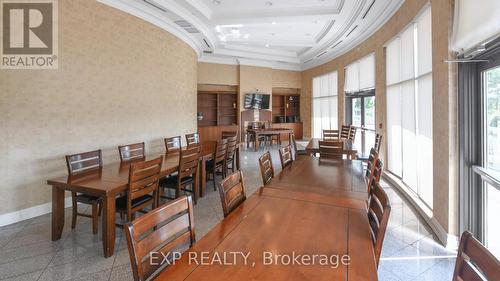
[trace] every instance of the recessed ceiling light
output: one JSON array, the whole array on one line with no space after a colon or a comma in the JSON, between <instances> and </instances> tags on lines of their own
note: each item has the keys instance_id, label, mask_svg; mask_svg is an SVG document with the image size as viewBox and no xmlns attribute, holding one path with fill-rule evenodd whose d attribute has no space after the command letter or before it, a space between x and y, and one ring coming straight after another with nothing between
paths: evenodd
<instances>
[{"instance_id":1,"label":"recessed ceiling light","mask_svg":"<svg viewBox=\"0 0 500 281\"><path fill-rule=\"evenodd\" d=\"M269 44L266 44L265 47L269 47Z\"/></svg>"},{"instance_id":2,"label":"recessed ceiling light","mask_svg":"<svg viewBox=\"0 0 500 281\"><path fill-rule=\"evenodd\" d=\"M219 0L213 0L212 2L214 3L212 4L219 5L221 4L221 1Z\"/></svg>"},{"instance_id":3,"label":"recessed ceiling light","mask_svg":"<svg viewBox=\"0 0 500 281\"><path fill-rule=\"evenodd\" d=\"M274 20L271 24L275 25L276 23Z\"/></svg>"},{"instance_id":4,"label":"recessed ceiling light","mask_svg":"<svg viewBox=\"0 0 500 281\"><path fill-rule=\"evenodd\" d=\"M268 6L272 6L274 4L270 1L268 1L264 3L266 4L264 5Z\"/></svg>"}]
</instances>

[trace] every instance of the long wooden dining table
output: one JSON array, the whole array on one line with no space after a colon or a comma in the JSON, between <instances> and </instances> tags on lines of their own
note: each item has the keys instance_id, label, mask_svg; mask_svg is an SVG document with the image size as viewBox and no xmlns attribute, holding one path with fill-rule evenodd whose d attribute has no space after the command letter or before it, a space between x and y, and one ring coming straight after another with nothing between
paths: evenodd
<instances>
[{"instance_id":1,"label":"long wooden dining table","mask_svg":"<svg viewBox=\"0 0 500 281\"><path fill-rule=\"evenodd\" d=\"M267 185L262 187L183 254L179 260L165 268L155 280L173 281L180 280L267 280L271 281L300 280L377 280L377 271L366 208L367 192L363 177L362 162L355 160L329 160L328 163L317 158L301 156L281 172ZM313 262L314 257L335 257L326 263Z\"/></svg>"},{"instance_id":2,"label":"long wooden dining table","mask_svg":"<svg viewBox=\"0 0 500 281\"><path fill-rule=\"evenodd\" d=\"M65 176L48 180L47 184L52 186L52 240L55 241L61 238L64 225L65 211L65 191L71 191L101 197L103 201L102 237L104 254L105 257L113 256L115 243L115 222L116 218L115 211L115 199L125 194L128 187L128 182L130 163L114 163L105 165L98 171L82 175L74 176ZM200 183L200 196L203 196L206 184L206 174L205 167L206 161L212 159L216 146L216 141L206 141L201 143L199 177L195 180ZM179 153L164 156L160 176L167 176L177 171L179 162ZM239 168L239 148L236 149L236 167ZM159 156L159 154L147 156L145 160L151 159Z\"/></svg>"},{"instance_id":3,"label":"long wooden dining table","mask_svg":"<svg viewBox=\"0 0 500 281\"><path fill-rule=\"evenodd\" d=\"M357 156L356 155L358 151L356 146L353 141L352 141L348 139L340 139L337 141L342 141L343 143L343 153L347 155L353 156ZM309 154L315 154L320 152L319 149L319 142L323 139L319 138L312 138L309 142L305 149L308 155Z\"/></svg>"}]
</instances>

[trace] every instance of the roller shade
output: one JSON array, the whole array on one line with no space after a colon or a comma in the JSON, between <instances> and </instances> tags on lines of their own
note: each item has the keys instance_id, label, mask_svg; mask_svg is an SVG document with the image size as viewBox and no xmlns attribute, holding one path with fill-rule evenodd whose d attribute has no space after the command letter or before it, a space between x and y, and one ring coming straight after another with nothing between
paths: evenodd
<instances>
[{"instance_id":1,"label":"roller shade","mask_svg":"<svg viewBox=\"0 0 500 281\"><path fill-rule=\"evenodd\" d=\"M455 0L455 9L452 45L454 50L459 51L465 51L497 35L500 35L500 0L477 0L473 1L469 0Z\"/></svg>"},{"instance_id":2,"label":"roller shade","mask_svg":"<svg viewBox=\"0 0 500 281\"><path fill-rule=\"evenodd\" d=\"M345 78L344 91L348 93L353 93L366 90L371 89L375 87L375 57L373 53L360 59L346 66L345 71Z\"/></svg>"}]
</instances>

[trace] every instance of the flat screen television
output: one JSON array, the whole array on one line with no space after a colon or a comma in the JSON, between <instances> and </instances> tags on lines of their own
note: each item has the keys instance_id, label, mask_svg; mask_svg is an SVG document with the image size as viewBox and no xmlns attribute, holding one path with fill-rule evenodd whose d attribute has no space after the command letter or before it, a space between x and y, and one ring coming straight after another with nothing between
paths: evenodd
<instances>
[{"instance_id":1,"label":"flat screen television","mask_svg":"<svg viewBox=\"0 0 500 281\"><path fill-rule=\"evenodd\" d=\"M270 101L270 95L262 94L247 94L245 95L244 104L244 108L247 109L269 109Z\"/></svg>"}]
</instances>

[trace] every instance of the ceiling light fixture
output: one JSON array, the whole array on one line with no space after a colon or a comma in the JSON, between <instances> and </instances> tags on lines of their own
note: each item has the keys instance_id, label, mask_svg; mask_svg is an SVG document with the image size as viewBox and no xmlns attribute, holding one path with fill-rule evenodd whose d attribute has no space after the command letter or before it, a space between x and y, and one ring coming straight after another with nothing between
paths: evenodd
<instances>
[{"instance_id":1,"label":"ceiling light fixture","mask_svg":"<svg viewBox=\"0 0 500 281\"><path fill-rule=\"evenodd\" d=\"M269 44L266 44L265 47L269 47Z\"/></svg>"},{"instance_id":2,"label":"ceiling light fixture","mask_svg":"<svg viewBox=\"0 0 500 281\"><path fill-rule=\"evenodd\" d=\"M271 24L275 25L276 23L274 20Z\"/></svg>"},{"instance_id":3,"label":"ceiling light fixture","mask_svg":"<svg viewBox=\"0 0 500 281\"><path fill-rule=\"evenodd\" d=\"M268 2L265 2L265 5L269 7L273 5L274 4L270 1L266 1Z\"/></svg>"}]
</instances>

